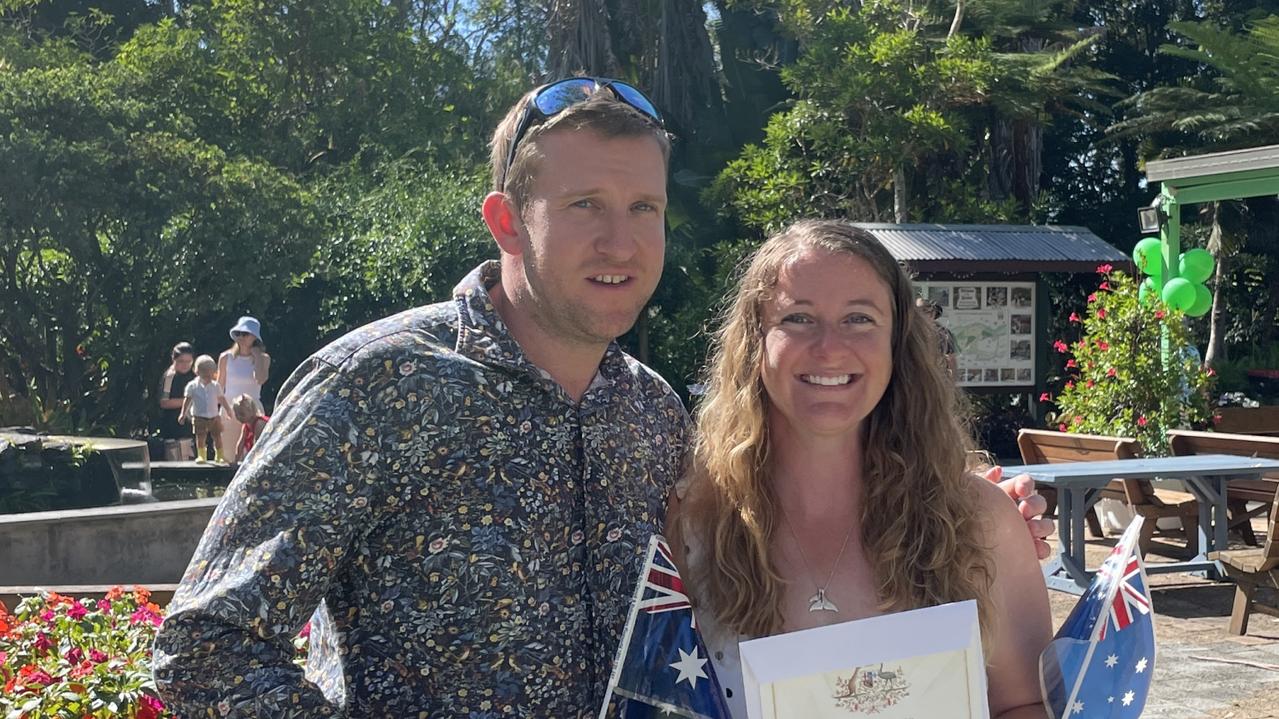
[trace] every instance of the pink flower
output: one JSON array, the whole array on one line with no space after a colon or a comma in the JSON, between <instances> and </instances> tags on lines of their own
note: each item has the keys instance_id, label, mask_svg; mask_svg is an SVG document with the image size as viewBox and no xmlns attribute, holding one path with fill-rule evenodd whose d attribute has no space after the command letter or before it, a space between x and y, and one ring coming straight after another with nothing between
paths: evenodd
<instances>
[{"instance_id":1,"label":"pink flower","mask_svg":"<svg viewBox=\"0 0 1279 719\"><path fill-rule=\"evenodd\" d=\"M298 637L304 638L308 638L311 634L312 626L309 620L304 626L298 633Z\"/></svg>"},{"instance_id":2,"label":"pink flower","mask_svg":"<svg viewBox=\"0 0 1279 719\"><path fill-rule=\"evenodd\" d=\"M72 603L67 612L68 617L77 621L83 618L89 612L76 598Z\"/></svg>"},{"instance_id":3,"label":"pink flower","mask_svg":"<svg viewBox=\"0 0 1279 719\"><path fill-rule=\"evenodd\" d=\"M160 626L163 621L159 614L154 611L147 606L141 606L130 615L130 623L134 625L145 623L149 623L155 626Z\"/></svg>"},{"instance_id":4,"label":"pink flower","mask_svg":"<svg viewBox=\"0 0 1279 719\"><path fill-rule=\"evenodd\" d=\"M1147 426L1148 422L1144 415L1137 418L1137 425L1141 427Z\"/></svg>"},{"instance_id":5,"label":"pink flower","mask_svg":"<svg viewBox=\"0 0 1279 719\"><path fill-rule=\"evenodd\" d=\"M96 649L90 649L89 656L90 661L96 664L100 664L108 660L108 655L101 651L95 648Z\"/></svg>"},{"instance_id":6,"label":"pink flower","mask_svg":"<svg viewBox=\"0 0 1279 719\"><path fill-rule=\"evenodd\" d=\"M1064 386L1068 389L1072 389L1075 385L1076 384L1072 381L1067 381L1066 385Z\"/></svg>"},{"instance_id":7,"label":"pink flower","mask_svg":"<svg viewBox=\"0 0 1279 719\"><path fill-rule=\"evenodd\" d=\"M1083 416L1077 415L1073 417L1073 423L1076 425L1082 424L1084 420Z\"/></svg>"},{"instance_id":8,"label":"pink flower","mask_svg":"<svg viewBox=\"0 0 1279 719\"><path fill-rule=\"evenodd\" d=\"M1116 372L1115 368L1112 367L1107 369L1106 375L1109 377L1114 377L1116 376Z\"/></svg>"},{"instance_id":9,"label":"pink flower","mask_svg":"<svg viewBox=\"0 0 1279 719\"><path fill-rule=\"evenodd\" d=\"M1076 312L1072 312L1069 317L1069 321L1073 323L1077 323L1082 320Z\"/></svg>"},{"instance_id":10,"label":"pink flower","mask_svg":"<svg viewBox=\"0 0 1279 719\"><path fill-rule=\"evenodd\" d=\"M1077 362L1073 359L1068 359L1065 365L1066 368L1077 368Z\"/></svg>"},{"instance_id":11,"label":"pink flower","mask_svg":"<svg viewBox=\"0 0 1279 719\"><path fill-rule=\"evenodd\" d=\"M1158 319L1163 319L1166 315L1166 313L1162 310L1157 310L1155 313L1155 318Z\"/></svg>"},{"instance_id":12,"label":"pink flower","mask_svg":"<svg viewBox=\"0 0 1279 719\"><path fill-rule=\"evenodd\" d=\"M1104 281L1099 284L1099 289L1104 290L1110 290L1111 288L1108 282Z\"/></svg>"},{"instance_id":13,"label":"pink flower","mask_svg":"<svg viewBox=\"0 0 1279 719\"><path fill-rule=\"evenodd\" d=\"M1206 371L1207 376L1209 377L1213 377L1217 374L1214 369L1210 367Z\"/></svg>"},{"instance_id":14,"label":"pink flower","mask_svg":"<svg viewBox=\"0 0 1279 719\"><path fill-rule=\"evenodd\" d=\"M1089 303L1093 303L1097 300L1097 296L1096 293L1092 293L1088 296L1087 300Z\"/></svg>"},{"instance_id":15,"label":"pink flower","mask_svg":"<svg viewBox=\"0 0 1279 719\"><path fill-rule=\"evenodd\" d=\"M1107 275L1113 270L1113 266L1109 263L1100 265L1096 269L1097 274Z\"/></svg>"},{"instance_id":16,"label":"pink flower","mask_svg":"<svg viewBox=\"0 0 1279 719\"><path fill-rule=\"evenodd\" d=\"M1041 402L1047 402L1051 401L1051 393L1045 392L1040 395L1039 400Z\"/></svg>"},{"instance_id":17,"label":"pink flower","mask_svg":"<svg viewBox=\"0 0 1279 719\"><path fill-rule=\"evenodd\" d=\"M1054 341L1053 346L1056 351L1060 353L1066 353L1069 349L1067 345L1059 339Z\"/></svg>"},{"instance_id":18,"label":"pink flower","mask_svg":"<svg viewBox=\"0 0 1279 719\"><path fill-rule=\"evenodd\" d=\"M94 665L88 661L83 661L72 669L69 676L74 679L78 679L83 678L92 674L94 670Z\"/></svg>"},{"instance_id":19,"label":"pink flower","mask_svg":"<svg viewBox=\"0 0 1279 719\"><path fill-rule=\"evenodd\" d=\"M1214 414L1212 418L1213 425L1219 425L1222 420L1221 414Z\"/></svg>"},{"instance_id":20,"label":"pink flower","mask_svg":"<svg viewBox=\"0 0 1279 719\"><path fill-rule=\"evenodd\" d=\"M1067 432L1068 428L1066 424L1059 424L1058 427L1058 431L1063 432Z\"/></svg>"},{"instance_id":21,"label":"pink flower","mask_svg":"<svg viewBox=\"0 0 1279 719\"><path fill-rule=\"evenodd\" d=\"M54 683L55 681L53 677L47 673L41 670L36 670L26 674L24 683L28 688L33 687L44 687Z\"/></svg>"},{"instance_id":22,"label":"pink flower","mask_svg":"<svg viewBox=\"0 0 1279 719\"><path fill-rule=\"evenodd\" d=\"M1098 309L1096 314L1099 320L1100 319L1104 319L1106 315L1106 313L1104 309Z\"/></svg>"},{"instance_id":23,"label":"pink flower","mask_svg":"<svg viewBox=\"0 0 1279 719\"><path fill-rule=\"evenodd\" d=\"M41 620L47 623L52 623L56 616L53 610L50 609L43 612L40 616Z\"/></svg>"},{"instance_id":24,"label":"pink flower","mask_svg":"<svg viewBox=\"0 0 1279 719\"><path fill-rule=\"evenodd\" d=\"M1086 386L1087 388L1091 388L1095 386L1095 382L1090 379L1086 381Z\"/></svg>"},{"instance_id":25,"label":"pink flower","mask_svg":"<svg viewBox=\"0 0 1279 719\"><path fill-rule=\"evenodd\" d=\"M48 634L41 632L37 634L36 640L34 643L34 647L37 651L42 653L50 650L55 646Z\"/></svg>"},{"instance_id":26,"label":"pink flower","mask_svg":"<svg viewBox=\"0 0 1279 719\"><path fill-rule=\"evenodd\" d=\"M65 654L65 659L72 664L77 664L83 661L84 659L83 651L78 647L74 647Z\"/></svg>"},{"instance_id":27,"label":"pink flower","mask_svg":"<svg viewBox=\"0 0 1279 719\"><path fill-rule=\"evenodd\" d=\"M1107 342L1099 340L1097 343L1097 348L1101 351L1106 351L1109 349L1109 345Z\"/></svg>"},{"instance_id":28,"label":"pink flower","mask_svg":"<svg viewBox=\"0 0 1279 719\"><path fill-rule=\"evenodd\" d=\"M97 609L102 612L109 612L111 607L111 602L106 599L101 599L96 602Z\"/></svg>"}]
</instances>

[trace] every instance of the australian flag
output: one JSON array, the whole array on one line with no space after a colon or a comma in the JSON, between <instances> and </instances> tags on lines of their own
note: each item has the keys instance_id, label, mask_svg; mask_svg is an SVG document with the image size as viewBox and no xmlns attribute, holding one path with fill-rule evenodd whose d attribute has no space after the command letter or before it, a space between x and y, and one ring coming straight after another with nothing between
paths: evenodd
<instances>
[{"instance_id":1,"label":"australian flag","mask_svg":"<svg viewBox=\"0 0 1279 719\"><path fill-rule=\"evenodd\" d=\"M1130 525L1048 647L1040 657L1040 677L1046 705L1054 719L1085 717L1089 719L1138 718L1144 708L1154 669L1155 651L1152 604L1138 542L1143 517L1138 517Z\"/></svg>"},{"instance_id":2,"label":"australian flag","mask_svg":"<svg viewBox=\"0 0 1279 719\"><path fill-rule=\"evenodd\" d=\"M708 654L697 630L690 602L668 546L660 535L652 535L600 716L604 719L612 708L615 716L631 719L665 716L679 716L694 719L731 719Z\"/></svg>"}]
</instances>

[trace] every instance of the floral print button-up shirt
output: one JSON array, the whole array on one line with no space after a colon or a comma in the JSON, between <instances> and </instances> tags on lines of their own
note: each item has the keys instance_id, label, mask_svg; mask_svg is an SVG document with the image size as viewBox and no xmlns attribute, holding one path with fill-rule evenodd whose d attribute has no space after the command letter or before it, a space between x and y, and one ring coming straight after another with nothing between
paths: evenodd
<instances>
[{"instance_id":1,"label":"floral print button-up shirt","mask_svg":"<svg viewBox=\"0 0 1279 719\"><path fill-rule=\"evenodd\" d=\"M154 672L162 696L182 717L567 717L598 713L647 541L661 526L665 502L680 469L688 417L674 392L656 374L611 345L586 395L577 403L523 355L494 310L487 290L497 279L497 263L482 264L457 287L453 301L407 311L361 328L321 350L287 380L276 413L215 512L183 579L155 645ZM292 640L314 612L306 674L293 663Z\"/></svg>"}]
</instances>

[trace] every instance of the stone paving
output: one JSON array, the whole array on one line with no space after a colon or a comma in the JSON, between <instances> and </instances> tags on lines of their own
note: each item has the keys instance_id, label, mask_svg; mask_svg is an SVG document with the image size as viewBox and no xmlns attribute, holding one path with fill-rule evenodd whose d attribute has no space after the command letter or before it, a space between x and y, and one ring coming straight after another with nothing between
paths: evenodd
<instances>
[{"instance_id":1,"label":"stone paving","mask_svg":"<svg viewBox=\"0 0 1279 719\"><path fill-rule=\"evenodd\" d=\"M1234 584L1206 580L1185 574L1158 574L1149 576L1155 613L1157 655L1151 695L1142 716L1146 719L1279 719L1279 619L1253 612L1247 636L1240 637L1227 633L1234 593ZM1060 626L1078 598L1062 592L1049 591L1055 626ZM1094 568L1108 555L1115 538L1088 541L1088 566ZM1273 591L1261 597L1274 605L1279 599ZM1168 561L1154 554L1148 556L1148 563ZM1257 524L1259 537L1263 528Z\"/></svg>"}]
</instances>

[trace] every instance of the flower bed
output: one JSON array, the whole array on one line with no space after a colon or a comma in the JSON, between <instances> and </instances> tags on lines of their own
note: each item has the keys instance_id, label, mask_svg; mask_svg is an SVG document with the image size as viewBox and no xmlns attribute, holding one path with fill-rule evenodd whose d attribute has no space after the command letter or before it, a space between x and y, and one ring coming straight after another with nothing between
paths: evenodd
<instances>
[{"instance_id":1,"label":"flower bed","mask_svg":"<svg viewBox=\"0 0 1279 719\"><path fill-rule=\"evenodd\" d=\"M174 716L157 696L150 669L152 645L165 611L150 600L150 591L138 586L129 591L114 586L102 600L82 600L53 593L22 599L12 614L0 602L0 719L35 719L39 717L157 719ZM305 661L309 624L295 642L299 664Z\"/></svg>"}]
</instances>

